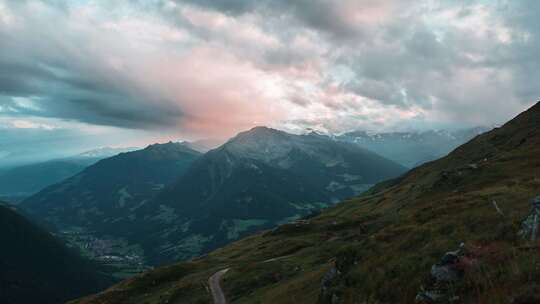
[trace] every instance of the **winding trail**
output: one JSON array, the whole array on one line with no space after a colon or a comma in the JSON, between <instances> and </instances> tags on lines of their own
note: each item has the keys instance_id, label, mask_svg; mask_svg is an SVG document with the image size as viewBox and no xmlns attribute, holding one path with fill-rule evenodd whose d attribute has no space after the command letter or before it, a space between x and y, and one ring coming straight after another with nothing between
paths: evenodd
<instances>
[{"instance_id":1,"label":"winding trail","mask_svg":"<svg viewBox=\"0 0 540 304\"><path fill-rule=\"evenodd\" d=\"M231 269L227 268L219 271L213 274L208 280L209 287L211 292L214 304L227 304L226 298L224 293L221 287L221 280L223 276ZM293 256L294 254L282 256L265 260L259 263L267 263L284 259L288 258Z\"/></svg>"},{"instance_id":2,"label":"winding trail","mask_svg":"<svg viewBox=\"0 0 540 304\"><path fill-rule=\"evenodd\" d=\"M231 268L227 268L214 273L208 280L208 281L211 292L213 298L214 304L227 304L227 303L224 292L223 291L220 284L222 276Z\"/></svg>"}]
</instances>

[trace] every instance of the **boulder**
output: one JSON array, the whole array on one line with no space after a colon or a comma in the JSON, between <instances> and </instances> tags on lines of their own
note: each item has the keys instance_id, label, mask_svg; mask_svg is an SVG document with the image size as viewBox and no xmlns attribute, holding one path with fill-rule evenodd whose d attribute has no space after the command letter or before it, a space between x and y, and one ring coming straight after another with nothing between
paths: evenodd
<instances>
[{"instance_id":1,"label":"boulder","mask_svg":"<svg viewBox=\"0 0 540 304\"><path fill-rule=\"evenodd\" d=\"M428 304L449 302L450 300L455 298L450 292L452 284L456 282L462 278L464 274L464 264L467 264L464 249L464 244L462 243L457 251L448 252L435 264L431 268L430 274L424 285L416 297L416 302L421 303L428 303Z\"/></svg>"},{"instance_id":2,"label":"boulder","mask_svg":"<svg viewBox=\"0 0 540 304\"><path fill-rule=\"evenodd\" d=\"M335 264L326 272L321 280L321 290L318 303L323 304L336 304L340 303L339 297L336 293L335 286L336 282L341 274L341 273L338 269Z\"/></svg>"},{"instance_id":3,"label":"boulder","mask_svg":"<svg viewBox=\"0 0 540 304\"><path fill-rule=\"evenodd\" d=\"M528 239L533 241L537 239L539 235L540 231L540 196L534 198L531 202L531 210L527 216L522 222L522 228L519 233L523 238Z\"/></svg>"}]
</instances>

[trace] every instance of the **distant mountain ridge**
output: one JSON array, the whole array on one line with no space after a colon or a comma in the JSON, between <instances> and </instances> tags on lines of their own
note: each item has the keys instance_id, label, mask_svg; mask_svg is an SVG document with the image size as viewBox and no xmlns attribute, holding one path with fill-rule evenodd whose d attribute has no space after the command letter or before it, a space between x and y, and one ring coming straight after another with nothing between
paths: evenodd
<instances>
[{"instance_id":1,"label":"distant mountain ridge","mask_svg":"<svg viewBox=\"0 0 540 304\"><path fill-rule=\"evenodd\" d=\"M86 152L70 157L14 167L0 172L0 196L24 197L33 194L46 187L61 181L78 173L88 166L102 159L113 156L120 153L131 151L138 148L115 148L105 147Z\"/></svg>"},{"instance_id":2,"label":"distant mountain ridge","mask_svg":"<svg viewBox=\"0 0 540 304\"><path fill-rule=\"evenodd\" d=\"M83 152L71 158L79 158L84 157L93 158L97 158L101 159L113 156L122 153L135 151L141 149L138 147L103 147L99 148Z\"/></svg>"},{"instance_id":3,"label":"distant mountain ridge","mask_svg":"<svg viewBox=\"0 0 540 304\"><path fill-rule=\"evenodd\" d=\"M382 133L362 131L354 131L335 136L336 140L354 143L358 145L399 163L409 168L413 168L426 162L434 160L444 156L460 145L465 143L476 136L488 131L493 128L487 127L477 127L473 128L456 130L433 130L413 132L382 132Z\"/></svg>"}]
</instances>

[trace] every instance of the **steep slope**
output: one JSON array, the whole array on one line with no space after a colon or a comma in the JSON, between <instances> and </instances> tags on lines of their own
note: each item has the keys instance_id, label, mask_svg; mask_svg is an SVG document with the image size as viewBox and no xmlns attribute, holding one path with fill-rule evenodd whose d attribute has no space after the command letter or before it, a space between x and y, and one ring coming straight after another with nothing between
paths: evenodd
<instances>
[{"instance_id":1,"label":"steep slope","mask_svg":"<svg viewBox=\"0 0 540 304\"><path fill-rule=\"evenodd\" d=\"M502 127L480 135L443 158L416 168L400 178L377 185L364 195L324 211L321 215L247 238L210 253L207 257L158 269L124 282L100 294L80 300L75 303L211 303L210 295L205 287L210 276L222 269L230 269L223 278L224 293L231 303L414 303L421 286L433 285L433 273L444 278L437 270L451 261L440 257L451 257L465 251L465 256L454 265L460 274L441 294L460 303L538 303L539 254L540 242L523 239L520 234L522 221L530 213L531 199L540 194L540 102ZM457 249L462 241L465 245L459 252L445 253Z\"/></svg>"},{"instance_id":2,"label":"steep slope","mask_svg":"<svg viewBox=\"0 0 540 304\"><path fill-rule=\"evenodd\" d=\"M112 244L108 247L118 246L128 248L139 243L140 237L134 233L135 227L141 223L136 216L146 216L136 211L142 206L165 186L173 181L184 172L195 159L201 154L178 143L168 143L152 145L142 150L120 154L116 156L102 160L69 179L45 189L23 201L20 205L34 216L50 222L68 238L72 240L74 235L87 234ZM102 250L100 243L93 240L96 246L89 254L95 257L111 255L111 251ZM136 246L128 250L124 255L142 256L141 249ZM81 245L88 247L87 243Z\"/></svg>"},{"instance_id":3,"label":"steep slope","mask_svg":"<svg viewBox=\"0 0 540 304\"><path fill-rule=\"evenodd\" d=\"M113 156L120 153L134 150L134 148L103 148L90 151L72 157L57 159L39 163L29 164L8 169L0 173L0 196L11 197L18 197L29 196L43 189L48 186L55 184L80 172L85 168L93 164L102 159Z\"/></svg>"},{"instance_id":4,"label":"steep slope","mask_svg":"<svg viewBox=\"0 0 540 304\"><path fill-rule=\"evenodd\" d=\"M334 142L330 138L310 135L300 136L264 127L258 127L239 134L220 147L205 154L173 185L160 193L153 202L161 208L151 210L149 204L145 212L155 218L167 211L168 223L156 224L153 220L142 226L148 229L142 234L152 234L154 243L146 246L157 249L152 255L158 262L184 259L199 255L254 231L269 227L316 211L342 199L354 196L379 181L402 174L404 168L375 154L350 144Z\"/></svg>"},{"instance_id":5,"label":"steep slope","mask_svg":"<svg viewBox=\"0 0 540 304\"><path fill-rule=\"evenodd\" d=\"M491 128L481 127L453 131L441 130L435 130L420 132L401 132L379 133L368 133L364 131L359 131L349 132L335 137L336 140L350 142L372 151L397 162L409 168L413 168L426 162L437 159L446 155L454 149L480 134L488 131Z\"/></svg>"},{"instance_id":6,"label":"steep slope","mask_svg":"<svg viewBox=\"0 0 540 304\"><path fill-rule=\"evenodd\" d=\"M0 303L9 304L41 303L45 304L49 303L55 304L100 290L113 282L110 278L96 272L96 266L78 256L75 252L71 251L51 235L37 227L0 202L0 242L2 246L0 253Z\"/></svg>"}]
</instances>

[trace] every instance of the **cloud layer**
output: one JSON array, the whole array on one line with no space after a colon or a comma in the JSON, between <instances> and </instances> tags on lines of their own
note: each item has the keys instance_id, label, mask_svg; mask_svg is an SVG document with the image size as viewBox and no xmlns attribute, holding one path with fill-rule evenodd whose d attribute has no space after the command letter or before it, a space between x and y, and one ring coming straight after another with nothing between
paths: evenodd
<instances>
[{"instance_id":1,"label":"cloud layer","mask_svg":"<svg viewBox=\"0 0 540 304\"><path fill-rule=\"evenodd\" d=\"M540 4L534 1L297 0L293 1L253 0L200 0L76 1L0 0L0 119L29 121L35 125L38 120L89 127L96 125L189 137L225 137L254 125L268 125L294 130L313 128L336 132L359 128L379 129L482 125L502 122L529 106L540 97L539 22Z\"/></svg>"}]
</instances>

